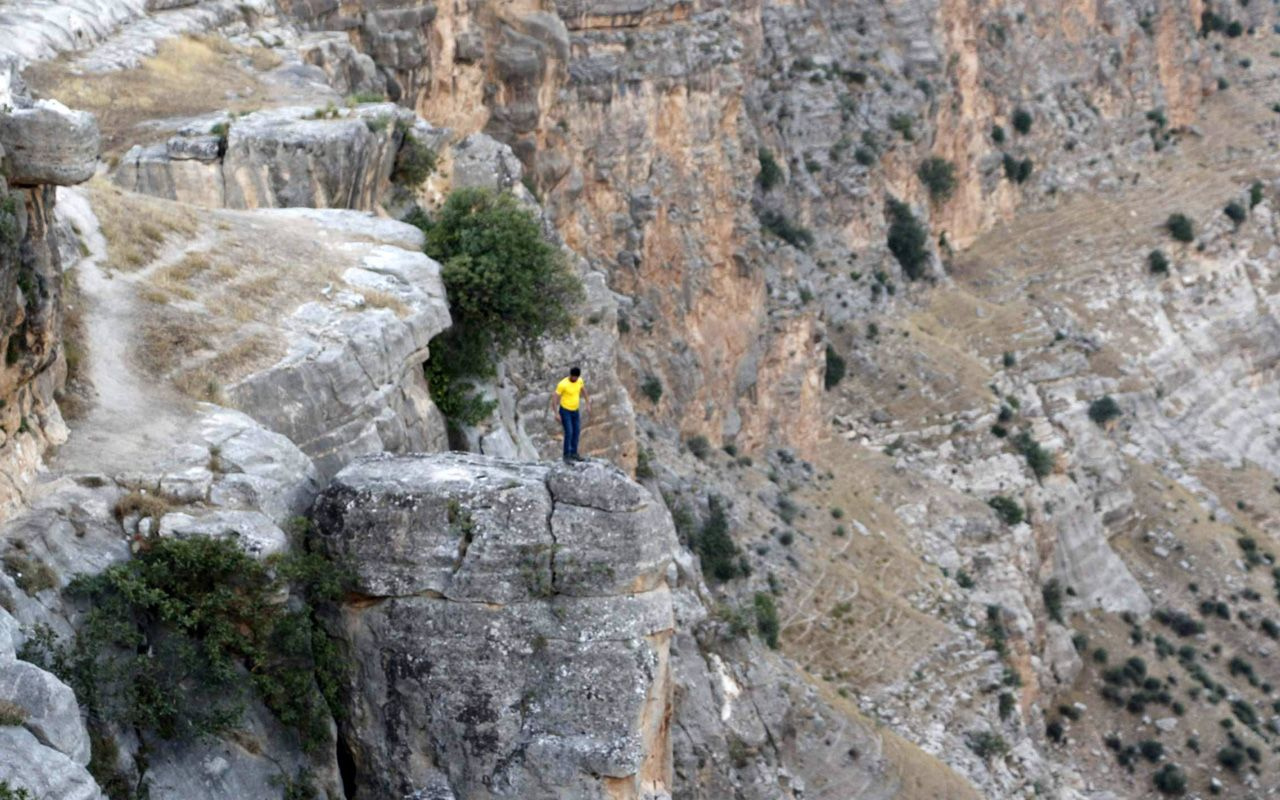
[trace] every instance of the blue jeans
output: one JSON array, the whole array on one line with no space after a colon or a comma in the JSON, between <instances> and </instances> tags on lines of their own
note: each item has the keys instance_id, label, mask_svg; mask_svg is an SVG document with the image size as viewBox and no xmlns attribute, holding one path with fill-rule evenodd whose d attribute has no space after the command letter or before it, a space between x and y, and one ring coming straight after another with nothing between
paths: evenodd
<instances>
[{"instance_id":1,"label":"blue jeans","mask_svg":"<svg viewBox=\"0 0 1280 800\"><path fill-rule=\"evenodd\" d=\"M571 411L561 407L559 410L560 418L564 432L563 456L568 457L577 455L580 430L580 414L578 410Z\"/></svg>"}]
</instances>

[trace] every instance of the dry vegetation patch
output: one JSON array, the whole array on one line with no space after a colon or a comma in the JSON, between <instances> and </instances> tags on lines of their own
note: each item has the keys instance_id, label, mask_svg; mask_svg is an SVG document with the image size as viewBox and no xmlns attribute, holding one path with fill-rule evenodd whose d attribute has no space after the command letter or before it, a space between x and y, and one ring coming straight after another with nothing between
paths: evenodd
<instances>
[{"instance_id":1,"label":"dry vegetation patch","mask_svg":"<svg viewBox=\"0 0 1280 800\"><path fill-rule=\"evenodd\" d=\"M241 48L217 36L170 38L158 44L156 55L135 69L89 74L78 73L69 58L33 65L24 74L37 96L54 98L71 107L95 112L103 135L103 155L118 157L136 140L139 126L157 120L195 116L225 109L234 112L251 110L261 106L268 92L249 68L261 70L279 65L279 55L263 48ZM228 100L228 92L235 92L235 100Z\"/></svg>"},{"instance_id":2,"label":"dry vegetation patch","mask_svg":"<svg viewBox=\"0 0 1280 800\"><path fill-rule=\"evenodd\" d=\"M138 270L156 260L170 241L193 236L199 227L195 210L185 205L124 191L100 179L95 179L88 187L89 195L107 244L107 269L129 272Z\"/></svg>"}]
</instances>

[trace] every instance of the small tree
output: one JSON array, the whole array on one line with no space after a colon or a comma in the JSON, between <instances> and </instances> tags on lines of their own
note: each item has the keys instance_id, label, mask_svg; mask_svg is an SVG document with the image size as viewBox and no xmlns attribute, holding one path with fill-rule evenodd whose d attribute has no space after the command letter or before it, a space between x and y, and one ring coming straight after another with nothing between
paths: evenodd
<instances>
[{"instance_id":1,"label":"small tree","mask_svg":"<svg viewBox=\"0 0 1280 800\"><path fill-rule=\"evenodd\" d=\"M416 139L411 132L406 132L396 158L392 181L410 189L416 189L428 178L435 168L437 159L434 151L425 144Z\"/></svg>"},{"instance_id":2,"label":"small tree","mask_svg":"<svg viewBox=\"0 0 1280 800\"><path fill-rule=\"evenodd\" d=\"M780 624L775 602L772 596L765 592L757 592L754 596L754 607L758 632L771 649L777 649L779 645Z\"/></svg>"},{"instance_id":3,"label":"small tree","mask_svg":"<svg viewBox=\"0 0 1280 800\"><path fill-rule=\"evenodd\" d=\"M909 279L916 280L924 276L928 261L928 232L913 214L909 206L893 198L889 198L888 205L890 220L887 245L890 251L898 261Z\"/></svg>"},{"instance_id":4,"label":"small tree","mask_svg":"<svg viewBox=\"0 0 1280 800\"><path fill-rule=\"evenodd\" d=\"M1246 220L1248 215L1246 209L1238 202L1233 201L1224 206L1224 214L1238 227Z\"/></svg>"},{"instance_id":5,"label":"small tree","mask_svg":"<svg viewBox=\"0 0 1280 800\"><path fill-rule=\"evenodd\" d=\"M1187 782L1186 774L1176 765L1170 763L1163 766L1153 774L1153 782L1157 790L1163 794L1170 795L1181 795L1185 793Z\"/></svg>"},{"instance_id":6,"label":"small tree","mask_svg":"<svg viewBox=\"0 0 1280 800\"><path fill-rule=\"evenodd\" d=\"M1162 251L1157 249L1149 252L1147 260L1148 266L1150 271L1155 274L1167 274L1170 264L1168 258Z\"/></svg>"},{"instance_id":7,"label":"small tree","mask_svg":"<svg viewBox=\"0 0 1280 800\"><path fill-rule=\"evenodd\" d=\"M1194 225L1190 218L1181 213L1174 213L1169 216L1166 222L1165 227L1173 238L1178 241L1184 243L1191 243L1194 239Z\"/></svg>"},{"instance_id":8,"label":"small tree","mask_svg":"<svg viewBox=\"0 0 1280 800\"><path fill-rule=\"evenodd\" d=\"M650 374L645 378L640 387L641 392L648 400L656 405L662 397L663 391L663 386L661 381L657 376Z\"/></svg>"},{"instance_id":9,"label":"small tree","mask_svg":"<svg viewBox=\"0 0 1280 800\"><path fill-rule=\"evenodd\" d=\"M956 188L955 167L950 161L938 156L933 156L918 164L917 175L928 191L932 200L941 203L950 198Z\"/></svg>"},{"instance_id":10,"label":"small tree","mask_svg":"<svg viewBox=\"0 0 1280 800\"><path fill-rule=\"evenodd\" d=\"M557 248L544 238L539 221L510 194L468 187L453 192L434 219L416 220L426 234L425 252L443 264L442 273L454 325L434 340L426 372L433 397L445 415L464 424L474 424L492 411L492 405L469 394L467 378L492 375L497 357L516 346L531 352L542 335L565 333L572 325L571 307L582 298L582 285Z\"/></svg>"},{"instance_id":11,"label":"small tree","mask_svg":"<svg viewBox=\"0 0 1280 800\"><path fill-rule=\"evenodd\" d=\"M1250 187L1250 208L1255 207L1261 203L1264 198L1264 185L1261 181L1255 180Z\"/></svg>"},{"instance_id":12,"label":"small tree","mask_svg":"<svg viewBox=\"0 0 1280 800\"><path fill-rule=\"evenodd\" d=\"M992 126L991 133L991 138L994 143L998 145L1004 143L1006 136L1004 128L997 124Z\"/></svg>"},{"instance_id":13,"label":"small tree","mask_svg":"<svg viewBox=\"0 0 1280 800\"><path fill-rule=\"evenodd\" d=\"M1091 420L1101 426L1121 416L1122 412L1118 404L1111 396L1107 395L1092 402L1089 407L1088 414Z\"/></svg>"}]
</instances>

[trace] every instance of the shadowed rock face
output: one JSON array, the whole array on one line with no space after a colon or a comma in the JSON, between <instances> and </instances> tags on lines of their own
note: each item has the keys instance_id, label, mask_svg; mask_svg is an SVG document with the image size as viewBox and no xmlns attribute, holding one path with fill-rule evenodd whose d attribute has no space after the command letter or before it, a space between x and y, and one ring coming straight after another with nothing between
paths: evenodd
<instances>
[{"instance_id":1,"label":"shadowed rock face","mask_svg":"<svg viewBox=\"0 0 1280 800\"><path fill-rule=\"evenodd\" d=\"M332 629L346 644L356 668L346 692L349 715L341 730L353 764L356 799L390 797L430 790L444 778L458 797L601 798L667 792L670 786L670 743L665 725L670 710L669 641L675 624L667 573L677 546L670 517L648 492L613 468L599 463L555 467L458 454L362 458L341 472L316 504L317 540L330 555L355 567L357 596L338 610Z\"/></svg>"}]
</instances>

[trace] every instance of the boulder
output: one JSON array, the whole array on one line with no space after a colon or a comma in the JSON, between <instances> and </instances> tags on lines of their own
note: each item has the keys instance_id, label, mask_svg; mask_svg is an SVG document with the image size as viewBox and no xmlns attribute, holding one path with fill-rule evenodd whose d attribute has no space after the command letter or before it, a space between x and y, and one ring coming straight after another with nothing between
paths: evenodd
<instances>
[{"instance_id":1,"label":"boulder","mask_svg":"<svg viewBox=\"0 0 1280 800\"><path fill-rule=\"evenodd\" d=\"M70 110L55 100L42 100L25 107L16 108L6 113L0 113L0 144L4 150L9 182L13 185L28 186L43 184L68 186L84 182L94 175L100 150L100 137L96 120L91 113Z\"/></svg>"},{"instance_id":2,"label":"boulder","mask_svg":"<svg viewBox=\"0 0 1280 800\"><path fill-rule=\"evenodd\" d=\"M41 800L105 800L93 778L83 766L55 749L45 746L28 729L16 727L0 727L0 782L16 789L26 789L32 797Z\"/></svg>"},{"instance_id":3,"label":"boulder","mask_svg":"<svg viewBox=\"0 0 1280 800\"><path fill-rule=\"evenodd\" d=\"M44 745L52 748L80 765L87 765L90 755L89 737L80 717L79 707L73 690L53 675L25 661L13 661L0 670L0 700L14 704L26 712L24 726Z\"/></svg>"}]
</instances>

